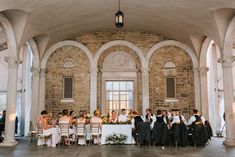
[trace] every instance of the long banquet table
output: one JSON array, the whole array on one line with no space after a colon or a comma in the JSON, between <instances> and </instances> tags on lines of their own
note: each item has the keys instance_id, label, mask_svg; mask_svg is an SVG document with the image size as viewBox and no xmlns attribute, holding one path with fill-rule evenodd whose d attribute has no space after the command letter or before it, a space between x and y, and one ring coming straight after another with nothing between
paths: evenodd
<instances>
[{"instance_id":1,"label":"long banquet table","mask_svg":"<svg viewBox=\"0 0 235 157\"><path fill-rule=\"evenodd\" d=\"M127 139L125 143L126 144L133 144L135 143L133 138L132 135L132 128L130 124L103 124L102 127L101 144L106 144L106 138L108 135L117 134L122 134L127 135Z\"/></svg>"}]
</instances>

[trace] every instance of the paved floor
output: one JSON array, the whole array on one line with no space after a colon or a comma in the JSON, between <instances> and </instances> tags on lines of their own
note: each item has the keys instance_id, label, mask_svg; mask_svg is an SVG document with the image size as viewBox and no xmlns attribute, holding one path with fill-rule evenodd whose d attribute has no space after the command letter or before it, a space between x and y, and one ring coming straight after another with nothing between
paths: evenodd
<instances>
[{"instance_id":1,"label":"paved floor","mask_svg":"<svg viewBox=\"0 0 235 157\"><path fill-rule=\"evenodd\" d=\"M0 157L235 157L235 147L226 147L222 144L224 139L222 138L213 138L212 143L204 147L195 148L191 147L180 148L168 147L164 150L161 149L161 147L156 147L142 146L138 148L134 145L109 145L97 146L99 145L91 146L75 146L77 147L69 146L71 147L66 146L62 146L59 148L55 148L45 147L43 148L36 146L36 143L28 144L26 139L20 139L19 144L15 147L8 148L6 147L0 147Z\"/></svg>"}]
</instances>

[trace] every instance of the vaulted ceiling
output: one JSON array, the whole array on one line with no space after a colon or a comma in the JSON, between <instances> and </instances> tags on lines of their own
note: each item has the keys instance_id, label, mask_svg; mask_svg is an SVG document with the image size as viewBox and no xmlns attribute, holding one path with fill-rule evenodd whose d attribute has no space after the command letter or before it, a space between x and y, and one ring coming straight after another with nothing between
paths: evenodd
<instances>
[{"instance_id":1,"label":"vaulted ceiling","mask_svg":"<svg viewBox=\"0 0 235 157\"><path fill-rule=\"evenodd\" d=\"M185 43L195 49L200 42L207 36L214 40L218 45L222 45L224 39L224 35L229 22L234 15L235 1L233 0L121 0L121 9L125 15L125 25L123 30L138 31L144 31L159 34ZM46 43L47 47L61 40L67 39L76 34L81 34L89 32L102 31L114 31L118 29L114 24L114 15L118 8L118 0L0 0L0 11L9 19L15 30L17 38L18 44L21 45L30 38L35 38L39 43L41 39L49 41Z\"/></svg>"}]
</instances>

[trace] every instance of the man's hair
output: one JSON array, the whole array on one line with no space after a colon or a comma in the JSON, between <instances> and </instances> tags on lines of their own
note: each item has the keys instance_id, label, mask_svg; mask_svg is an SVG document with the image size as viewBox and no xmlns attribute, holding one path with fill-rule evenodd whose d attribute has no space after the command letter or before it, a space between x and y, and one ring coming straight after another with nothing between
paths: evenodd
<instances>
[{"instance_id":1,"label":"man's hair","mask_svg":"<svg viewBox=\"0 0 235 157\"><path fill-rule=\"evenodd\" d=\"M121 109L121 111L125 111L127 109L122 108L124 109Z\"/></svg>"},{"instance_id":2,"label":"man's hair","mask_svg":"<svg viewBox=\"0 0 235 157\"><path fill-rule=\"evenodd\" d=\"M63 109L62 112L62 114L63 116L68 114L68 110L67 109Z\"/></svg>"},{"instance_id":3,"label":"man's hair","mask_svg":"<svg viewBox=\"0 0 235 157\"><path fill-rule=\"evenodd\" d=\"M162 111L161 110L157 110L157 115L161 115L162 113Z\"/></svg>"},{"instance_id":4,"label":"man's hair","mask_svg":"<svg viewBox=\"0 0 235 157\"><path fill-rule=\"evenodd\" d=\"M194 114L197 114L198 112L197 108L196 110L195 108L193 111Z\"/></svg>"},{"instance_id":5,"label":"man's hair","mask_svg":"<svg viewBox=\"0 0 235 157\"><path fill-rule=\"evenodd\" d=\"M41 110L41 115L43 115L48 114L47 110L43 110L42 112Z\"/></svg>"}]
</instances>

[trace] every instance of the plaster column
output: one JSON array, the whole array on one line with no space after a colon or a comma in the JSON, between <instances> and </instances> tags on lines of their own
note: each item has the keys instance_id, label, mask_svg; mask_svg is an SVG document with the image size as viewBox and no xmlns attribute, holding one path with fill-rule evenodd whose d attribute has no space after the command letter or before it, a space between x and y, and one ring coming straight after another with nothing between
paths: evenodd
<instances>
[{"instance_id":1,"label":"plaster column","mask_svg":"<svg viewBox=\"0 0 235 157\"><path fill-rule=\"evenodd\" d=\"M200 81L200 77L199 68L195 68L193 69L194 77L194 88L195 94L194 92L195 96L195 108L199 110L200 111L202 110L201 105L201 90ZM205 115L206 117L206 114Z\"/></svg>"},{"instance_id":2,"label":"plaster column","mask_svg":"<svg viewBox=\"0 0 235 157\"><path fill-rule=\"evenodd\" d=\"M225 116L226 122L226 138L224 142L225 145L230 146L235 146L235 105L233 95L233 84L232 65L232 60L233 60L232 56L224 56L223 59L223 65L222 63L223 71L223 76L224 94L225 113L226 117Z\"/></svg>"},{"instance_id":3,"label":"plaster column","mask_svg":"<svg viewBox=\"0 0 235 157\"><path fill-rule=\"evenodd\" d=\"M38 109L38 113L39 115L41 111L45 109L45 92L46 76L46 69L40 69L39 80L40 78L39 83L40 87L39 88L39 100Z\"/></svg>"},{"instance_id":4,"label":"plaster column","mask_svg":"<svg viewBox=\"0 0 235 157\"><path fill-rule=\"evenodd\" d=\"M207 67L201 67L200 70L200 85L201 89L200 87L201 93L201 104L199 108L198 109L204 117L208 120L209 116L209 112L208 105L209 105L208 100L208 91L207 78L207 74L209 70L209 68Z\"/></svg>"},{"instance_id":5,"label":"plaster column","mask_svg":"<svg viewBox=\"0 0 235 157\"><path fill-rule=\"evenodd\" d=\"M2 146L13 146L17 144L17 142L15 139L15 127L16 109L16 99L17 81L17 76L18 70L17 72L18 67L16 58L11 57L7 57L6 60L8 63L8 74L7 93L7 97L6 108L6 112L5 131L5 137L3 143L0 144Z\"/></svg>"},{"instance_id":6,"label":"plaster column","mask_svg":"<svg viewBox=\"0 0 235 157\"><path fill-rule=\"evenodd\" d=\"M90 72L90 113L92 116L95 109L96 111L97 107L97 75L98 69L96 68L92 68Z\"/></svg>"},{"instance_id":7,"label":"plaster column","mask_svg":"<svg viewBox=\"0 0 235 157\"><path fill-rule=\"evenodd\" d=\"M30 119L35 123L37 119L38 115L39 117L39 112L42 112L39 109L38 105L39 105L39 79L40 69L38 68L34 68L33 66L32 73L33 74L32 81L32 98L31 113Z\"/></svg>"},{"instance_id":8,"label":"plaster column","mask_svg":"<svg viewBox=\"0 0 235 157\"><path fill-rule=\"evenodd\" d=\"M145 114L145 112L148 107L149 109L149 68L146 67L141 69L142 75L142 112L144 116Z\"/></svg>"}]
</instances>

